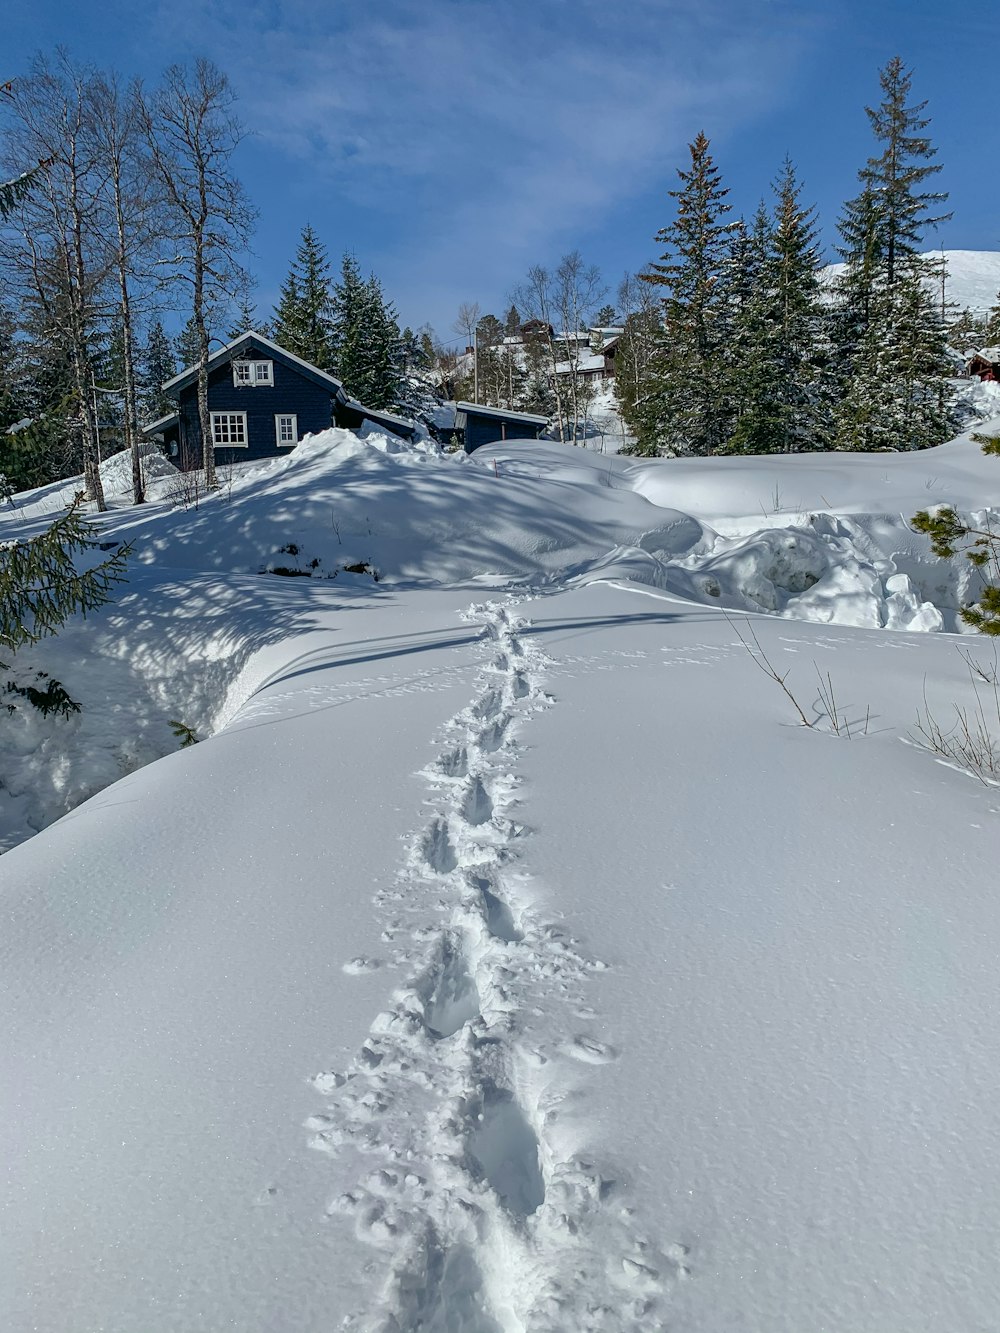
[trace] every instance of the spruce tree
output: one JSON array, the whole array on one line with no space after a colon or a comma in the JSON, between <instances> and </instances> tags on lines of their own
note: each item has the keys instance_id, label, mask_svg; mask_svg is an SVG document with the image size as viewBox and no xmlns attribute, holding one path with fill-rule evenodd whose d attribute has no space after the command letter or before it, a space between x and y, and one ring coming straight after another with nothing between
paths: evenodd
<instances>
[{"instance_id":1,"label":"spruce tree","mask_svg":"<svg viewBox=\"0 0 1000 1333\"><path fill-rule=\"evenodd\" d=\"M732 391L736 401L737 424L727 448L739 453L787 453L823 447L828 435L821 369L825 353L824 317L819 294L820 259L812 210L800 202L801 189L791 162L787 160L772 188L776 198L771 217L762 203L747 241L747 266L740 279L733 278L733 289L744 291L732 337Z\"/></svg>"},{"instance_id":2,"label":"spruce tree","mask_svg":"<svg viewBox=\"0 0 1000 1333\"><path fill-rule=\"evenodd\" d=\"M239 301L235 317L226 335L228 341L233 341L248 332L257 332L270 338L272 331L267 322L259 316L255 303L248 294L244 294Z\"/></svg>"},{"instance_id":3,"label":"spruce tree","mask_svg":"<svg viewBox=\"0 0 1000 1333\"><path fill-rule=\"evenodd\" d=\"M854 372L844 395L835 408L835 425L838 448L861 450L911 450L931 447L945 440L957 425L946 398L946 378L948 365L947 334L938 306L924 284L924 266L917 255L897 260L894 286L884 285L873 299L868 325L855 357Z\"/></svg>"},{"instance_id":4,"label":"spruce tree","mask_svg":"<svg viewBox=\"0 0 1000 1333\"><path fill-rule=\"evenodd\" d=\"M325 249L316 237L311 227L307 225L303 229L297 252L281 290L279 303L275 310L274 330L275 340L289 351L321 369L331 373L334 358L333 341L333 299L330 282L330 266Z\"/></svg>"},{"instance_id":5,"label":"spruce tree","mask_svg":"<svg viewBox=\"0 0 1000 1333\"><path fill-rule=\"evenodd\" d=\"M193 315L186 322L174 340L174 349L177 360L182 370L193 368L198 363L200 342L199 334Z\"/></svg>"},{"instance_id":6,"label":"spruce tree","mask_svg":"<svg viewBox=\"0 0 1000 1333\"><path fill-rule=\"evenodd\" d=\"M924 230L949 219L950 213L931 214L933 210L947 199L947 193L921 189L942 168L931 160L937 152L924 132L930 121L921 115L928 103L907 104L911 92L912 72L907 70L897 55L889 61L879 76L883 99L876 108L865 108L876 140L883 145L882 152L869 160L859 173L860 180L878 202L887 286L894 287L901 264L904 281L910 272L907 261L916 257Z\"/></svg>"},{"instance_id":7,"label":"spruce tree","mask_svg":"<svg viewBox=\"0 0 1000 1333\"><path fill-rule=\"evenodd\" d=\"M763 200L756 211L752 229L748 232L742 224L732 231L727 289L729 298L729 325L726 346L726 383L732 415L733 430L722 447L725 452L755 454L774 452L781 433L780 383L781 352L776 255L771 221Z\"/></svg>"},{"instance_id":8,"label":"spruce tree","mask_svg":"<svg viewBox=\"0 0 1000 1333\"><path fill-rule=\"evenodd\" d=\"M176 410L176 402L163 393L161 386L177 374L177 364L173 349L160 321L155 321L150 327L140 356L138 388L145 421L154 421Z\"/></svg>"},{"instance_id":9,"label":"spruce tree","mask_svg":"<svg viewBox=\"0 0 1000 1333\"><path fill-rule=\"evenodd\" d=\"M347 253L342 260L341 279L334 287L332 325L333 373L342 381L347 392L368 407L387 409L397 404L402 382L402 362L401 339L394 309L385 301L378 279L372 275L367 282L363 280L356 259Z\"/></svg>"},{"instance_id":10,"label":"spruce tree","mask_svg":"<svg viewBox=\"0 0 1000 1333\"><path fill-rule=\"evenodd\" d=\"M880 73L883 102L865 111L882 151L858 171L863 190L845 208L840 227L845 268L837 284L837 305L831 324L836 349L839 383L834 425L836 447L853 449L920 448L943 442L952 423L944 401L949 366L942 315L926 287L932 270L918 253L924 229L945 220L950 214L931 214L947 195L921 188L941 167L931 161L936 152L924 132L930 121L921 115L927 103L908 105L912 76L895 56Z\"/></svg>"},{"instance_id":11,"label":"spruce tree","mask_svg":"<svg viewBox=\"0 0 1000 1333\"><path fill-rule=\"evenodd\" d=\"M657 234L656 241L667 248L642 276L643 280L666 289L655 353L637 397L635 415L638 449L645 452L672 452L701 455L716 452L730 436L723 362L727 324L727 294L725 280L729 227L723 220L730 208L705 135L701 132L690 146L690 171L678 170L682 187L669 193L677 202L677 219Z\"/></svg>"},{"instance_id":12,"label":"spruce tree","mask_svg":"<svg viewBox=\"0 0 1000 1333\"><path fill-rule=\"evenodd\" d=\"M11 651L55 633L71 615L95 609L109 600L111 587L124 578L127 547L119 547L115 553L100 563L79 571L76 564L100 547L99 535L79 513L79 502L75 504L39 536L0 546L0 647Z\"/></svg>"}]
</instances>

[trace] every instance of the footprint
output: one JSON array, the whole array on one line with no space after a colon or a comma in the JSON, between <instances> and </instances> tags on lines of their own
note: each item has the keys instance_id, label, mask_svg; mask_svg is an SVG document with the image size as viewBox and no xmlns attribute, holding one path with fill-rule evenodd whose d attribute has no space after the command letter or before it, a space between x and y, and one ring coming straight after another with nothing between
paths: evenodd
<instances>
[{"instance_id":1,"label":"footprint","mask_svg":"<svg viewBox=\"0 0 1000 1333\"><path fill-rule=\"evenodd\" d=\"M523 939L523 935L515 925L512 912L507 903L493 891L495 887L489 879L481 875L472 875L470 883L481 895L486 915L486 923L489 933L495 938L506 943L517 943Z\"/></svg>"},{"instance_id":2,"label":"footprint","mask_svg":"<svg viewBox=\"0 0 1000 1333\"><path fill-rule=\"evenodd\" d=\"M597 1065L612 1062L618 1058L618 1053L615 1048L583 1034L574 1036L569 1042L563 1044L560 1049L567 1055L581 1062Z\"/></svg>"},{"instance_id":3,"label":"footprint","mask_svg":"<svg viewBox=\"0 0 1000 1333\"><path fill-rule=\"evenodd\" d=\"M507 1211L517 1216L526 1217L535 1212L545 1200L544 1184L539 1164L538 1139L510 1091L488 1083L484 1088L481 1106L468 1141L468 1153Z\"/></svg>"},{"instance_id":4,"label":"footprint","mask_svg":"<svg viewBox=\"0 0 1000 1333\"><path fill-rule=\"evenodd\" d=\"M462 777L468 774L468 756L465 746L460 746L455 749L441 756L437 762L437 766L440 772L447 776Z\"/></svg>"},{"instance_id":5,"label":"footprint","mask_svg":"<svg viewBox=\"0 0 1000 1333\"><path fill-rule=\"evenodd\" d=\"M511 694L514 699L520 699L529 695L530 691L530 685L527 679L521 671L515 672L511 680Z\"/></svg>"},{"instance_id":6,"label":"footprint","mask_svg":"<svg viewBox=\"0 0 1000 1333\"><path fill-rule=\"evenodd\" d=\"M472 714L479 719L493 718L500 713L503 701L501 691L494 689L490 689L472 707Z\"/></svg>"},{"instance_id":7,"label":"footprint","mask_svg":"<svg viewBox=\"0 0 1000 1333\"><path fill-rule=\"evenodd\" d=\"M437 816L425 831L421 841L421 855L426 865L433 871L440 874L447 874L456 869L458 861L450 840L447 824L443 818Z\"/></svg>"},{"instance_id":8,"label":"footprint","mask_svg":"<svg viewBox=\"0 0 1000 1333\"><path fill-rule=\"evenodd\" d=\"M480 997L475 981L470 973L459 940L450 935L443 939L437 964L425 980L423 1010L424 1022L429 1034L438 1038L450 1037L479 1015L481 1007Z\"/></svg>"},{"instance_id":9,"label":"footprint","mask_svg":"<svg viewBox=\"0 0 1000 1333\"><path fill-rule=\"evenodd\" d=\"M504 744L506 733L509 727L511 719L509 714L503 712L501 715L482 728L476 738L475 743L484 753L494 753Z\"/></svg>"},{"instance_id":10,"label":"footprint","mask_svg":"<svg viewBox=\"0 0 1000 1333\"><path fill-rule=\"evenodd\" d=\"M478 826L485 824L492 818L494 811L493 801L481 778L477 775L470 782L463 799L461 809L462 816L469 825Z\"/></svg>"}]
</instances>

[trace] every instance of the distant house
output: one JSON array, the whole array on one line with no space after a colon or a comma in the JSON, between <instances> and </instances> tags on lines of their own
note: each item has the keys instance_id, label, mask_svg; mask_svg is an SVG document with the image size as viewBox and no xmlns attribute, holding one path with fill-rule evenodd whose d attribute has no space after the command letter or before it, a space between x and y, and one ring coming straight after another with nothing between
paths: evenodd
<instances>
[{"instance_id":1,"label":"distant house","mask_svg":"<svg viewBox=\"0 0 1000 1333\"><path fill-rule=\"evenodd\" d=\"M556 373L561 376L571 376L574 372L579 379L602 381L614 378L615 374L614 358L624 329L619 326L607 327L594 327L587 331L570 335L560 334L556 340L568 349L575 343L576 349L572 361L567 350L567 359L556 364Z\"/></svg>"},{"instance_id":2,"label":"distant house","mask_svg":"<svg viewBox=\"0 0 1000 1333\"><path fill-rule=\"evenodd\" d=\"M982 381L1000 382L1000 347L987 347L980 350L971 355L966 363L966 371L968 375L977 377Z\"/></svg>"},{"instance_id":3,"label":"distant house","mask_svg":"<svg viewBox=\"0 0 1000 1333\"><path fill-rule=\"evenodd\" d=\"M366 423L412 440L416 432L413 424L384 411L370 409L350 397L339 380L294 355L259 333L250 331L213 354L208 361L208 400L214 449L228 458L252 460L278 456L295 446L303 436L336 426L357 430ZM197 367L190 367L163 385L163 391L177 402L177 410L147 426L144 433L160 440L181 469L195 469L202 465L202 444L197 399Z\"/></svg>"},{"instance_id":4,"label":"distant house","mask_svg":"<svg viewBox=\"0 0 1000 1333\"><path fill-rule=\"evenodd\" d=\"M465 452L469 453L486 444L512 439L538 439L548 424L548 417L458 401L456 405L455 432L463 440Z\"/></svg>"}]
</instances>

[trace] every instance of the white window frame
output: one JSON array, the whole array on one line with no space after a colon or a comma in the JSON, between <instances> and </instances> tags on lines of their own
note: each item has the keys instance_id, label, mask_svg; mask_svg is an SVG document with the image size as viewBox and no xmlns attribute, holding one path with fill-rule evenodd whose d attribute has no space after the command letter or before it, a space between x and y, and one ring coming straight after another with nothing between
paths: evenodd
<instances>
[{"instance_id":1,"label":"white window frame","mask_svg":"<svg viewBox=\"0 0 1000 1333\"><path fill-rule=\"evenodd\" d=\"M226 448L249 448L246 412L220 412L212 411L210 415L213 446L215 449ZM242 440L236 440L231 438L219 439L219 429L223 428L227 435L232 435L234 422L242 436Z\"/></svg>"},{"instance_id":2,"label":"white window frame","mask_svg":"<svg viewBox=\"0 0 1000 1333\"><path fill-rule=\"evenodd\" d=\"M273 361L269 360L241 359L232 361L234 387L273 387L274 383L273 366Z\"/></svg>"},{"instance_id":3,"label":"white window frame","mask_svg":"<svg viewBox=\"0 0 1000 1333\"><path fill-rule=\"evenodd\" d=\"M297 415L288 413L275 414L275 434L277 447L294 447L298 442ZM291 422L292 439L282 439L282 422Z\"/></svg>"}]
</instances>

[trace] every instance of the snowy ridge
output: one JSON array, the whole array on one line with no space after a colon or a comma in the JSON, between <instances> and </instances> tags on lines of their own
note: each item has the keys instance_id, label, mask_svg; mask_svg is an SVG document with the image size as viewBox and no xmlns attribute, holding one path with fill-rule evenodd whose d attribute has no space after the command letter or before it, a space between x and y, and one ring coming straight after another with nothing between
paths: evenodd
<instances>
[{"instance_id":1,"label":"snowy ridge","mask_svg":"<svg viewBox=\"0 0 1000 1333\"><path fill-rule=\"evenodd\" d=\"M317 1074L312 1083L328 1104L307 1122L313 1147L329 1154L357 1154L359 1183L330 1202L330 1214L351 1218L356 1232L384 1255L380 1306L349 1318L346 1326L373 1333L409 1328L464 1331L659 1329L664 1299L686 1272L684 1246L657 1247L638 1229L615 1178L577 1152L559 1131L571 1088L552 1072L612 1062L616 1051L578 1027L596 1012L586 1001L588 982L607 965L585 955L557 926L546 924L533 908L531 885L517 867L519 843L529 830L511 815L516 808L518 736L532 714L554 703L542 688L547 662L510 600L470 608L465 618L482 626L490 652L474 701L451 719L437 758L425 774L433 814L409 844L396 886L378 895L389 920L383 938L410 937L399 958L412 974L378 1018L349 1070ZM550 1022L562 1010L565 1038L535 1044L522 1033L522 1014L545 1012ZM376 965L357 957L344 970L362 973Z\"/></svg>"}]
</instances>

